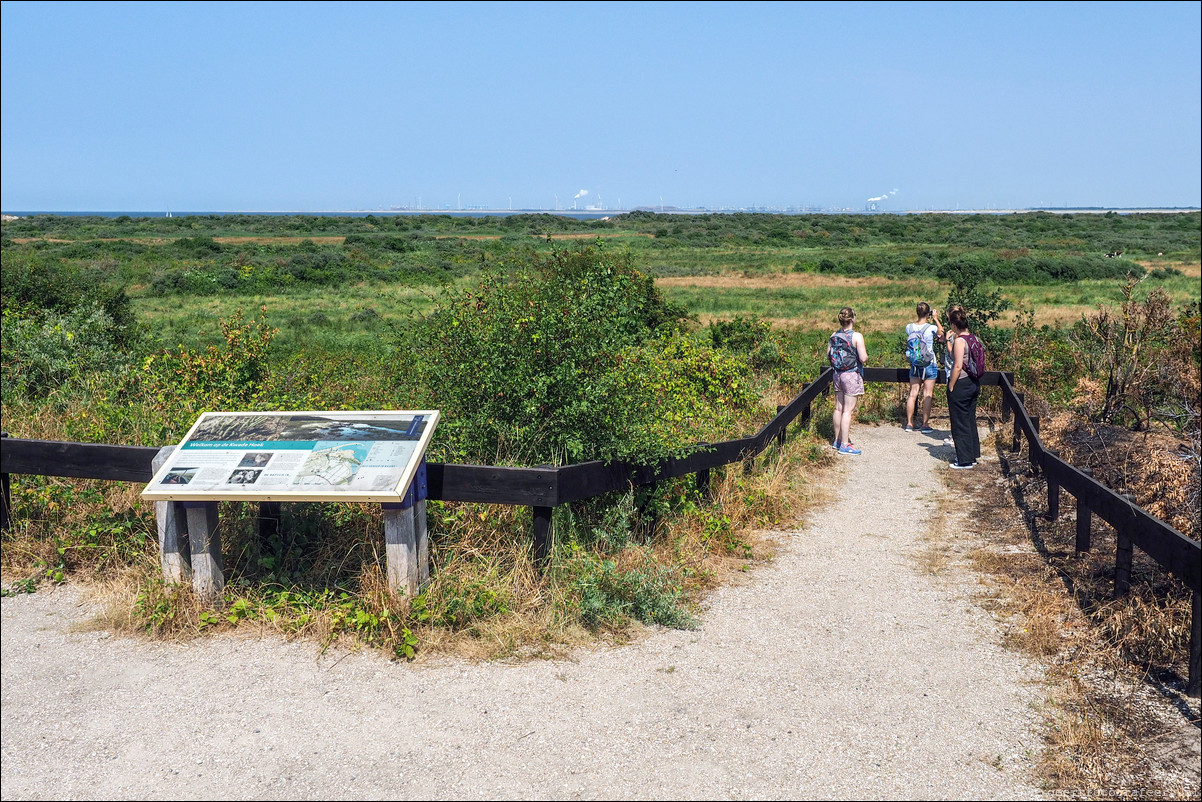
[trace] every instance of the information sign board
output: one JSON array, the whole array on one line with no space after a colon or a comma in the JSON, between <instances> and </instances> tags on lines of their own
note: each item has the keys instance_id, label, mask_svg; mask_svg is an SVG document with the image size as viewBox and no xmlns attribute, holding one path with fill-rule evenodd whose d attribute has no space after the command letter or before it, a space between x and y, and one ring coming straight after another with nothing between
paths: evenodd
<instances>
[{"instance_id":1,"label":"information sign board","mask_svg":"<svg viewBox=\"0 0 1202 802\"><path fill-rule=\"evenodd\" d=\"M201 501L229 500L401 502L426 451L439 418L438 410L416 411L211 412L202 414L141 494L150 500Z\"/></svg>"}]
</instances>

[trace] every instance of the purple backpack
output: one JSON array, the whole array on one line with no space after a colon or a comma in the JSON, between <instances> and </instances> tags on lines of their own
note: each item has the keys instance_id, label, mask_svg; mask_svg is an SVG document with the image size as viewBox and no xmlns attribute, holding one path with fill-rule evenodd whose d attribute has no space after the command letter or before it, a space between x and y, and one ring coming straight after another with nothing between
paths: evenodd
<instances>
[{"instance_id":1,"label":"purple backpack","mask_svg":"<svg viewBox=\"0 0 1202 802\"><path fill-rule=\"evenodd\" d=\"M985 359L984 348L974 334L967 332L961 336L966 345L963 366L964 371L974 379L979 380L985 371Z\"/></svg>"}]
</instances>

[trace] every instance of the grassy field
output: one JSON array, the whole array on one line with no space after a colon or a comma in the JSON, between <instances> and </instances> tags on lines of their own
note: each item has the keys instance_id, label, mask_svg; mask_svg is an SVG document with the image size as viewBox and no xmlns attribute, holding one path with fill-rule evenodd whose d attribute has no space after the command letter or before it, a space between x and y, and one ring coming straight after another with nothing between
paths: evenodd
<instances>
[{"instance_id":1,"label":"grassy field","mask_svg":"<svg viewBox=\"0 0 1202 802\"><path fill-rule=\"evenodd\" d=\"M947 298L949 284L938 280L835 276L809 273L783 272L756 274L729 271L718 275L670 276L656 280L669 299L685 305L703 321L741 316L757 315L785 328L824 329L832 327L841 306L852 306L857 312L858 328L867 332L892 332L912 321L914 304L923 300L938 308ZM1102 304L1113 305L1121 301L1121 282L1114 280L1084 280L1060 285L1005 284L997 287L1014 307L1034 310L1036 325L1070 325ZM1202 294L1202 267L1197 263L1176 263L1169 265L1182 274L1145 280L1137 296L1144 297L1155 287L1163 288L1176 303L1197 302ZM1013 325L1012 318L998 323Z\"/></svg>"},{"instance_id":2,"label":"grassy field","mask_svg":"<svg viewBox=\"0 0 1202 802\"><path fill-rule=\"evenodd\" d=\"M264 309L266 322L280 331L274 345L286 353L306 349L363 353L379 350L385 339L391 339L392 328L431 309L433 289L401 285L353 284L339 288L336 292L326 289L310 289L273 295L192 297L132 295L134 308L150 334L165 347L184 345L195 347L217 341L221 337L217 322L241 310L249 316Z\"/></svg>"},{"instance_id":3,"label":"grassy field","mask_svg":"<svg viewBox=\"0 0 1202 802\"><path fill-rule=\"evenodd\" d=\"M189 296L157 295L136 287L130 292L134 308L149 332L165 346L183 344L195 346L214 341L219 335L216 322L240 309L248 314L265 308L267 322L280 330L276 345L287 352L305 348L370 352L390 337L394 328L431 309L442 287L360 282L333 288L302 288L274 294ZM655 280L667 299L687 308L702 324L739 317L758 317L779 328L816 332L832 329L840 307L851 306L857 311L859 329L869 335L892 336L912 320L914 303L923 299L940 309L947 299L950 283L934 279L910 279L879 276L857 277L793 271L761 264L761 269L725 269L686 275L676 270ZM997 325L1011 328L1016 310L1033 310L1035 324L1056 327L1075 323L1102 305L1114 306L1121 302L1121 280L1091 279L1056 285L1006 284L996 286L1013 308ZM1154 288L1163 289L1178 305L1202 301L1202 264L1176 262L1164 265L1180 272L1163 277L1154 274L1140 285L1136 297L1144 297ZM443 285L453 292L471 288L475 277L463 276Z\"/></svg>"}]
</instances>

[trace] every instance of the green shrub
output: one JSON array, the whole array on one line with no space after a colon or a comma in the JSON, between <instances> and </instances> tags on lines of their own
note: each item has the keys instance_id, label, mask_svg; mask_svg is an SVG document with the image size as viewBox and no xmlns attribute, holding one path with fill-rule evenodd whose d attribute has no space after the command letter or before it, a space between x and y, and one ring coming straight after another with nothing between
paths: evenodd
<instances>
[{"instance_id":1,"label":"green shrub","mask_svg":"<svg viewBox=\"0 0 1202 802\"><path fill-rule=\"evenodd\" d=\"M652 555L644 548L632 547L623 554L631 564L622 566L614 559L577 549L561 556L556 565L560 580L568 585L576 615L585 626L592 629L625 627L631 620L670 627L687 629L696 627L696 620L689 611L687 597L679 569L657 563Z\"/></svg>"},{"instance_id":2,"label":"green shrub","mask_svg":"<svg viewBox=\"0 0 1202 802\"><path fill-rule=\"evenodd\" d=\"M595 459L653 460L693 444L752 404L744 361L692 342L684 335L685 312L663 301L651 278L634 269L628 257L612 254L601 243L529 257L507 273L486 269L477 288L459 295L445 293L433 312L408 330L401 344L412 397L420 397L445 413L436 438L449 458L468 461L573 462Z\"/></svg>"},{"instance_id":3,"label":"green shrub","mask_svg":"<svg viewBox=\"0 0 1202 802\"><path fill-rule=\"evenodd\" d=\"M65 313L49 311L34 315L21 315L7 309L3 311L3 323L0 336L4 355L2 388L4 403L11 403L21 398L35 398L51 395L64 402L74 393L84 390L96 374L118 374L128 367L130 357L124 342L127 334L99 304L78 306Z\"/></svg>"},{"instance_id":4,"label":"green shrub","mask_svg":"<svg viewBox=\"0 0 1202 802\"><path fill-rule=\"evenodd\" d=\"M716 348L723 348L740 353L749 354L755 351L765 342L771 338L771 327L769 323L754 317L738 316L729 320L716 320L710 323L708 331L712 345Z\"/></svg>"}]
</instances>

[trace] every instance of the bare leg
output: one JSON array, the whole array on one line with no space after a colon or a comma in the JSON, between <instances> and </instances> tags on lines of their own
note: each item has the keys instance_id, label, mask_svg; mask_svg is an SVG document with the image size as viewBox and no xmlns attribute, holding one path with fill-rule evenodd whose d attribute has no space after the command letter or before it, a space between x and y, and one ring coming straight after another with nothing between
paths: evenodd
<instances>
[{"instance_id":1,"label":"bare leg","mask_svg":"<svg viewBox=\"0 0 1202 802\"><path fill-rule=\"evenodd\" d=\"M906 425L913 428L913 422L918 394L921 383L919 379L911 377L910 384L909 393L906 404Z\"/></svg>"},{"instance_id":2,"label":"bare leg","mask_svg":"<svg viewBox=\"0 0 1202 802\"><path fill-rule=\"evenodd\" d=\"M922 426L925 427L929 425L933 402L935 379L929 379L924 381L924 392L922 422Z\"/></svg>"},{"instance_id":3,"label":"bare leg","mask_svg":"<svg viewBox=\"0 0 1202 802\"><path fill-rule=\"evenodd\" d=\"M836 390L834 408L832 415L833 432L833 436L836 443L841 444L844 442L841 436L841 424L843 415L842 411L845 401L845 397L843 392Z\"/></svg>"},{"instance_id":4,"label":"bare leg","mask_svg":"<svg viewBox=\"0 0 1202 802\"><path fill-rule=\"evenodd\" d=\"M840 442L846 445L850 444L850 426L852 421L854 410L858 400L856 396L845 396L842 406L842 412L840 426L840 431L841 435Z\"/></svg>"}]
</instances>

